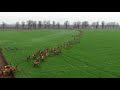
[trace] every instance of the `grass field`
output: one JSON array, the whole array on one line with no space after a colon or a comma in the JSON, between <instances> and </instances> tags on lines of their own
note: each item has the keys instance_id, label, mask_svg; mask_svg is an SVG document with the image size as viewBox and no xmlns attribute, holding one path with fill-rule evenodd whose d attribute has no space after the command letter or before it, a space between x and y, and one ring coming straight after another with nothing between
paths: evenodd
<instances>
[{"instance_id":1,"label":"grass field","mask_svg":"<svg viewBox=\"0 0 120 90\"><path fill-rule=\"evenodd\" d=\"M10 31L0 32L0 48L1 46L4 50L3 50L5 57L8 62L12 62L13 65L19 65L18 68L19 71L14 74L18 78L46 78L74 78L102 78L106 77L110 78L111 77L115 78L116 77L120 77L120 30L114 29L116 30L111 30L107 29L103 30L99 29L100 30L83 30L83 33L80 39L80 43L76 44L69 49L64 49L60 55L58 56L52 57L48 57L45 62L40 63L39 67L33 67L33 61L26 61L26 57L33 54L37 49L43 49L47 47L52 47L56 46L60 43L62 43L65 41L69 40L72 36L73 35L77 33L77 31L69 30L42 30L22 31ZM3 48L7 47L16 47L19 49L15 51L6 50Z\"/></svg>"}]
</instances>

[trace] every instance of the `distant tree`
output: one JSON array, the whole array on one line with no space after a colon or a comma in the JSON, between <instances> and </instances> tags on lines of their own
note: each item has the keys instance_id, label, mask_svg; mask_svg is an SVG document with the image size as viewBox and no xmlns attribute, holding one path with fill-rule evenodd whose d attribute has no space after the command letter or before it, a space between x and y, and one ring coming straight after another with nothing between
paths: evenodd
<instances>
[{"instance_id":1,"label":"distant tree","mask_svg":"<svg viewBox=\"0 0 120 90\"><path fill-rule=\"evenodd\" d=\"M114 27L115 29L116 23L117 22L112 22L113 29Z\"/></svg>"},{"instance_id":2,"label":"distant tree","mask_svg":"<svg viewBox=\"0 0 120 90\"><path fill-rule=\"evenodd\" d=\"M116 23L116 28L119 28L119 23Z\"/></svg>"},{"instance_id":3,"label":"distant tree","mask_svg":"<svg viewBox=\"0 0 120 90\"><path fill-rule=\"evenodd\" d=\"M42 21L38 21L38 28L42 28Z\"/></svg>"},{"instance_id":4,"label":"distant tree","mask_svg":"<svg viewBox=\"0 0 120 90\"><path fill-rule=\"evenodd\" d=\"M94 22L92 22L91 27L94 28L96 27L96 23Z\"/></svg>"},{"instance_id":5,"label":"distant tree","mask_svg":"<svg viewBox=\"0 0 120 90\"><path fill-rule=\"evenodd\" d=\"M28 28L30 28L30 27L31 22L29 21L31 20L27 21Z\"/></svg>"},{"instance_id":6,"label":"distant tree","mask_svg":"<svg viewBox=\"0 0 120 90\"><path fill-rule=\"evenodd\" d=\"M4 29L6 24L4 23L6 22L2 22L2 28Z\"/></svg>"},{"instance_id":7,"label":"distant tree","mask_svg":"<svg viewBox=\"0 0 120 90\"><path fill-rule=\"evenodd\" d=\"M69 26L69 21L65 21L64 23L66 30Z\"/></svg>"},{"instance_id":8,"label":"distant tree","mask_svg":"<svg viewBox=\"0 0 120 90\"><path fill-rule=\"evenodd\" d=\"M105 28L105 22L103 21L101 22L102 28Z\"/></svg>"},{"instance_id":9,"label":"distant tree","mask_svg":"<svg viewBox=\"0 0 120 90\"><path fill-rule=\"evenodd\" d=\"M38 22L34 21L31 23L33 28L36 29L37 27L37 23Z\"/></svg>"},{"instance_id":10,"label":"distant tree","mask_svg":"<svg viewBox=\"0 0 120 90\"><path fill-rule=\"evenodd\" d=\"M31 29L33 26L33 21L32 20L28 20L27 22L28 26L28 29Z\"/></svg>"},{"instance_id":11,"label":"distant tree","mask_svg":"<svg viewBox=\"0 0 120 90\"><path fill-rule=\"evenodd\" d=\"M84 21L83 23L82 21L82 28L88 28L89 26L89 22L88 21Z\"/></svg>"},{"instance_id":12,"label":"distant tree","mask_svg":"<svg viewBox=\"0 0 120 90\"><path fill-rule=\"evenodd\" d=\"M47 28L50 28L50 21L47 21Z\"/></svg>"},{"instance_id":13,"label":"distant tree","mask_svg":"<svg viewBox=\"0 0 120 90\"><path fill-rule=\"evenodd\" d=\"M25 27L25 23L26 22L22 21L22 26L23 30Z\"/></svg>"},{"instance_id":14,"label":"distant tree","mask_svg":"<svg viewBox=\"0 0 120 90\"><path fill-rule=\"evenodd\" d=\"M16 22L15 26L18 30L19 26L19 22Z\"/></svg>"},{"instance_id":15,"label":"distant tree","mask_svg":"<svg viewBox=\"0 0 120 90\"><path fill-rule=\"evenodd\" d=\"M77 27L77 22L73 22L73 28L76 29Z\"/></svg>"},{"instance_id":16,"label":"distant tree","mask_svg":"<svg viewBox=\"0 0 120 90\"><path fill-rule=\"evenodd\" d=\"M77 23L77 27L79 30L81 23L79 20Z\"/></svg>"},{"instance_id":17,"label":"distant tree","mask_svg":"<svg viewBox=\"0 0 120 90\"><path fill-rule=\"evenodd\" d=\"M55 21L53 21L52 24L52 28L55 28Z\"/></svg>"},{"instance_id":18,"label":"distant tree","mask_svg":"<svg viewBox=\"0 0 120 90\"><path fill-rule=\"evenodd\" d=\"M58 21L57 23L57 27L59 30L60 26L60 23Z\"/></svg>"},{"instance_id":19,"label":"distant tree","mask_svg":"<svg viewBox=\"0 0 120 90\"><path fill-rule=\"evenodd\" d=\"M44 23L44 28L47 28L47 21L45 19L43 23Z\"/></svg>"},{"instance_id":20,"label":"distant tree","mask_svg":"<svg viewBox=\"0 0 120 90\"><path fill-rule=\"evenodd\" d=\"M96 28L99 28L99 22L96 22Z\"/></svg>"},{"instance_id":21,"label":"distant tree","mask_svg":"<svg viewBox=\"0 0 120 90\"><path fill-rule=\"evenodd\" d=\"M108 22L106 25L106 28L113 28L113 23L112 22Z\"/></svg>"}]
</instances>

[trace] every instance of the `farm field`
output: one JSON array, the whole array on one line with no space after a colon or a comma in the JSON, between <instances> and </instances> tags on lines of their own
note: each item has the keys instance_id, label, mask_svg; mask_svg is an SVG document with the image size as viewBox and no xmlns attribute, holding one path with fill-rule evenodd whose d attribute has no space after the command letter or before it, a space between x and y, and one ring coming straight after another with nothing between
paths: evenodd
<instances>
[{"instance_id":1,"label":"farm field","mask_svg":"<svg viewBox=\"0 0 120 90\"><path fill-rule=\"evenodd\" d=\"M33 30L29 31L25 30L26 31L1 31L0 34L0 47L3 48L3 52L6 59L9 64L10 62L14 65L18 65L18 70L15 74L16 79L17 78L112 78L110 77L116 78L120 77L120 30L118 29L113 29L115 30L109 29L86 29L82 30L83 32L82 36L80 38L80 43L78 43L67 49L63 49L61 54L57 56L52 57L48 57L45 61L46 62L41 62L39 66L37 67L33 67L33 62L32 60L28 61L26 61L26 59L28 55L32 55L36 50L40 49L44 49L48 47L54 47L61 43L63 43L71 39L73 34L74 35L78 33L78 31L77 30L73 30L59 29L61 30L56 29L56 30L49 29L47 30ZM5 49L9 47L14 49L12 50L7 49Z\"/></svg>"}]
</instances>

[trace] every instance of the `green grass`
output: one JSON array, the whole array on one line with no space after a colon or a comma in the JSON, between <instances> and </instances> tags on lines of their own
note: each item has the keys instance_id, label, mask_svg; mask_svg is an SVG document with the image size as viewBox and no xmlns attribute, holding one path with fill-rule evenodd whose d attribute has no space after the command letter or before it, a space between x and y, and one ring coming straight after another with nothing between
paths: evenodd
<instances>
[{"instance_id":1,"label":"green grass","mask_svg":"<svg viewBox=\"0 0 120 90\"><path fill-rule=\"evenodd\" d=\"M54 47L61 43L64 43L64 41L68 41L71 37L73 35L77 33L77 31L69 30L60 30L58 29L54 30L48 29L50 30L40 30L22 31L10 31L0 32L0 47L1 47L5 50L3 50L5 57L9 64L11 61L13 65L19 65L18 68L19 71L14 75L17 77L50 77L52 72L49 71L56 68L55 66L53 69L53 65L52 62L55 63L56 66L59 66L56 61L59 57L51 58L47 58L46 62L41 63L39 67L34 68L33 65L33 61L26 62L26 57L27 59L28 55L32 55L39 49L44 49L48 47ZM6 50L5 47L12 47L12 48L16 47L19 49L16 51ZM47 68L46 66L47 64ZM46 72L47 71L49 72Z\"/></svg>"},{"instance_id":2,"label":"green grass","mask_svg":"<svg viewBox=\"0 0 120 90\"><path fill-rule=\"evenodd\" d=\"M71 39L72 35L76 34L77 32L78 31L68 30L42 30L22 31L12 31L0 32L0 47L4 48L7 47L16 47L20 50L16 51L8 51L4 49L4 54L8 62L10 62L11 61L13 65L19 65L18 68L19 71L16 72L15 75L17 78L45 78L63 78L61 77L70 78L111 78L111 77L115 78L120 77L120 30L116 29L113 30L109 29L103 29L105 30L100 29L96 30L92 30L88 29L89 30L83 30L83 33L80 39L80 43L74 45L69 49L64 49L62 53L58 56L52 57L48 57L45 62L40 63L39 67L33 67L33 61L25 61L26 57L29 55L33 54L37 49L43 49L47 47L53 47L70 39Z\"/></svg>"}]
</instances>

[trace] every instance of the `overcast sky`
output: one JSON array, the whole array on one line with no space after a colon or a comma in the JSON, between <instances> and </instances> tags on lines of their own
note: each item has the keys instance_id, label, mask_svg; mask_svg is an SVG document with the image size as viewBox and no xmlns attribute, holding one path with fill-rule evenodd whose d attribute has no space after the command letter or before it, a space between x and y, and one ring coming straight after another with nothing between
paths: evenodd
<instances>
[{"instance_id":1,"label":"overcast sky","mask_svg":"<svg viewBox=\"0 0 120 90\"><path fill-rule=\"evenodd\" d=\"M34 20L38 21L40 20L42 21L47 20L54 21L52 20L56 21L60 21L58 22L62 23L67 20L69 20L71 24L72 23L75 21L86 21L86 20L90 22L90 23L96 21L104 21L109 22L110 20L110 22L114 21L120 23L120 12L0 12L0 23L5 22L9 24L13 24L18 21L20 22L30 20Z\"/></svg>"}]
</instances>

